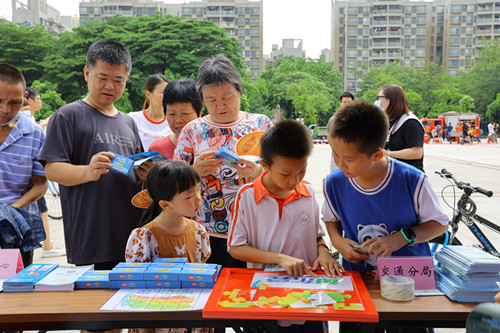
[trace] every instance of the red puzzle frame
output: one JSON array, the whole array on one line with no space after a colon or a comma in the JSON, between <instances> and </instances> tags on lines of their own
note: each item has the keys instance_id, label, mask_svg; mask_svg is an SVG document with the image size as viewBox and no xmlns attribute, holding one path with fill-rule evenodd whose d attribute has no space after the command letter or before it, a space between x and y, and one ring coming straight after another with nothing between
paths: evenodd
<instances>
[{"instance_id":1,"label":"red puzzle frame","mask_svg":"<svg viewBox=\"0 0 500 333\"><path fill-rule=\"evenodd\" d=\"M358 271L348 271L343 275L349 275L352 279L354 290L345 293L351 294L352 298L347 303L362 303L364 310L344 310L329 308L323 309L262 308L254 307L247 308L225 307L219 305L218 303L223 300L227 300L228 296L223 295L223 292L228 291L230 292L236 289L257 289L254 299L256 299L261 296L269 297L276 296L284 296L293 291L302 291L308 289L274 288L267 288L265 291L250 287L254 273L262 273L262 270L235 268L224 268L219 277L207 303L204 308L203 313L203 318L244 319L296 320L312 320L366 322L378 322L378 314L368 291Z\"/></svg>"}]
</instances>

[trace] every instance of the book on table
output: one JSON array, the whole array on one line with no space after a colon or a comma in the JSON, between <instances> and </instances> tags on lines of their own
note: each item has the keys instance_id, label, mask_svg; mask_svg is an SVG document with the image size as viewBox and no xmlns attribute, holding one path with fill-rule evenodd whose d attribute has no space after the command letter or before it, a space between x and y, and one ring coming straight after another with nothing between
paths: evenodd
<instances>
[{"instance_id":1,"label":"book on table","mask_svg":"<svg viewBox=\"0 0 500 333\"><path fill-rule=\"evenodd\" d=\"M32 292L35 288L35 284L38 282L59 266L58 264L32 264L24 269L13 276L4 281L3 286L3 290L6 292L21 292L28 291Z\"/></svg>"},{"instance_id":2,"label":"book on table","mask_svg":"<svg viewBox=\"0 0 500 333\"><path fill-rule=\"evenodd\" d=\"M35 284L35 291L73 291L75 284L76 280L93 267L91 264L86 266L60 266L51 272L41 280Z\"/></svg>"}]
</instances>

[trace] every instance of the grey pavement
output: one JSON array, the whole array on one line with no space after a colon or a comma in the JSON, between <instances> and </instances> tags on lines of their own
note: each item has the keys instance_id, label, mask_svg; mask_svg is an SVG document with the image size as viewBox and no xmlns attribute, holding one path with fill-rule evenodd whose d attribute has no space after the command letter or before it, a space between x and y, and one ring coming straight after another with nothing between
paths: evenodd
<instances>
[{"instance_id":1,"label":"grey pavement","mask_svg":"<svg viewBox=\"0 0 500 333\"><path fill-rule=\"evenodd\" d=\"M479 186L494 192L493 197L489 198L476 193L473 198L478 207L477 213L499 224L500 223L500 144L485 144L463 145L443 143L439 144L425 144L424 151L424 167L434 189L447 213L451 219L452 213L451 208L447 207L441 196L442 188L450 183L433 173L444 168L454 174L458 180L466 181L475 186ZM305 179L313 184L321 207L324 200L322 192L322 183L329 170L331 151L327 144L315 144L309 163ZM64 240L62 220L51 220L50 225L51 236L57 246L64 247ZM41 258L41 248L35 251L34 261L38 263L52 263L67 264L66 257L48 258ZM465 227L462 225L457 236L464 244L478 244ZM500 248L500 235L488 230L483 229L492 242ZM453 333L464 332L464 329L436 329L440 333ZM453 193L446 190L444 198L453 205ZM336 322L330 322L330 332L336 332L338 327Z\"/></svg>"}]
</instances>

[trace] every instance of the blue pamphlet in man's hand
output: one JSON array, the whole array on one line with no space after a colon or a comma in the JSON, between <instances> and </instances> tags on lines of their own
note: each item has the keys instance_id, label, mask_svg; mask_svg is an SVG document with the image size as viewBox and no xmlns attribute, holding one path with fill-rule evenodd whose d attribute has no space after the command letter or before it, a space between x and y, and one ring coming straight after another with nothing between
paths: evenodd
<instances>
[{"instance_id":1,"label":"blue pamphlet in man's hand","mask_svg":"<svg viewBox=\"0 0 500 333\"><path fill-rule=\"evenodd\" d=\"M145 152L133 155L128 157L130 159L134 161L134 167L136 167L148 160L150 160L154 162L160 161L164 161L169 160L167 157L156 151L148 151L150 152Z\"/></svg>"},{"instance_id":2,"label":"blue pamphlet in man's hand","mask_svg":"<svg viewBox=\"0 0 500 333\"><path fill-rule=\"evenodd\" d=\"M112 165L110 169L125 175L129 175L128 174L130 170L133 165L134 161L129 158L121 156L115 153L111 152L109 153L111 153L115 155L115 156L111 161Z\"/></svg>"}]
</instances>

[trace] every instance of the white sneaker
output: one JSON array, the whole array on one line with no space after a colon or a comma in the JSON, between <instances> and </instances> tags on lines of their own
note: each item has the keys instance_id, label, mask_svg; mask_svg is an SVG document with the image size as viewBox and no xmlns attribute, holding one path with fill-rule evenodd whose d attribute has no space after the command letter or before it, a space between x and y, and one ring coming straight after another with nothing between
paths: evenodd
<instances>
[{"instance_id":1,"label":"white sneaker","mask_svg":"<svg viewBox=\"0 0 500 333\"><path fill-rule=\"evenodd\" d=\"M52 248L51 250L47 250L43 249L42 252L41 257L44 258L54 257L65 256L66 254L65 248L64 250L53 244L52 243Z\"/></svg>"}]
</instances>

